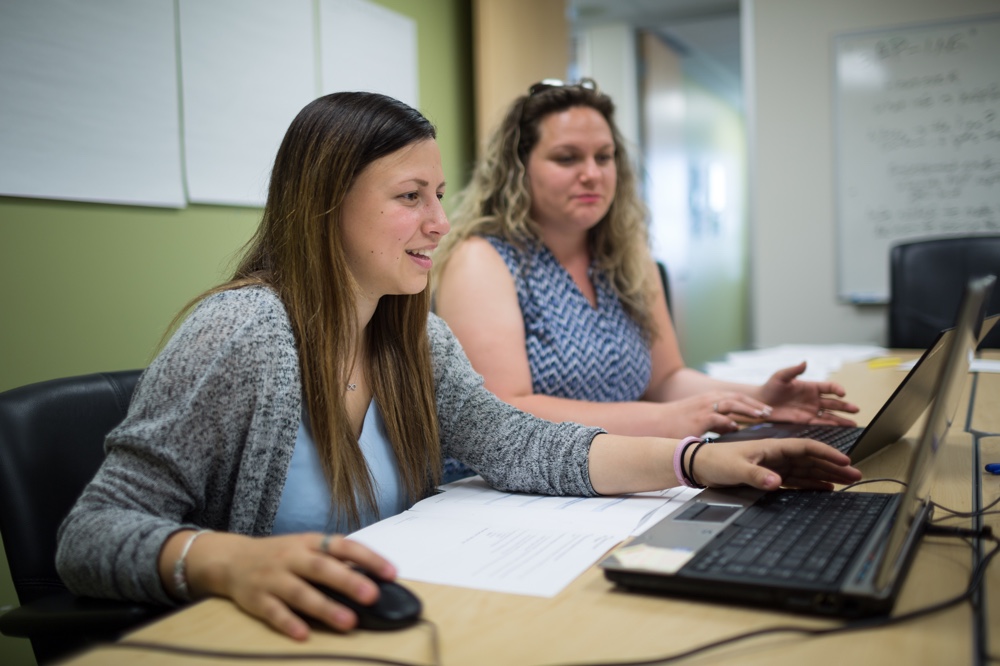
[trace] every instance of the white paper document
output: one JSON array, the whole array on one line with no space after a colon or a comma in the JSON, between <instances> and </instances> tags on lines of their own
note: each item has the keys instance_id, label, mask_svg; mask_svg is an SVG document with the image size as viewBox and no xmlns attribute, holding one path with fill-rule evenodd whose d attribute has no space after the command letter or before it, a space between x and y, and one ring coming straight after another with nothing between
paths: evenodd
<instances>
[{"instance_id":1,"label":"white paper document","mask_svg":"<svg viewBox=\"0 0 1000 666\"><path fill-rule=\"evenodd\" d=\"M1000 360L977 358L971 360L970 368L970 372L987 373L1000 373ZM908 372L915 366L917 359L913 359L899 364L896 369Z\"/></svg>"},{"instance_id":2,"label":"white paper document","mask_svg":"<svg viewBox=\"0 0 1000 666\"><path fill-rule=\"evenodd\" d=\"M970 368L970 372L993 373L1000 373L1000 360L999 360L977 358L972 361Z\"/></svg>"},{"instance_id":3,"label":"white paper document","mask_svg":"<svg viewBox=\"0 0 1000 666\"><path fill-rule=\"evenodd\" d=\"M858 362L885 355L887 350L882 347L867 345L833 344L828 345L792 344L763 349L728 353L725 361L705 363L705 371L709 376L730 381L752 384L762 384L777 370L806 361L808 366L800 379L811 381L823 381L846 363Z\"/></svg>"},{"instance_id":4,"label":"white paper document","mask_svg":"<svg viewBox=\"0 0 1000 666\"><path fill-rule=\"evenodd\" d=\"M548 597L554 596L622 540L645 529L677 508L699 491L677 487L658 492L614 497L578 498L505 493L491 489L479 476L446 485L443 492L423 500L405 512L353 533L350 537L370 547L396 564L400 578L502 592Z\"/></svg>"}]
</instances>

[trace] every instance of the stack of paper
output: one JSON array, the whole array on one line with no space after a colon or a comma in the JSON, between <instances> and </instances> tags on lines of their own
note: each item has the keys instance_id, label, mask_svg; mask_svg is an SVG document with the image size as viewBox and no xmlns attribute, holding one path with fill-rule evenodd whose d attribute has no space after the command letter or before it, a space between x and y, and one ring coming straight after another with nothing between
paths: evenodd
<instances>
[{"instance_id":1,"label":"stack of paper","mask_svg":"<svg viewBox=\"0 0 1000 666\"><path fill-rule=\"evenodd\" d=\"M1000 360L992 359L975 358L971 360L970 368L970 372L983 373L1000 373ZM897 369L909 372L915 366L917 358L909 361L898 364Z\"/></svg>"},{"instance_id":2,"label":"stack of paper","mask_svg":"<svg viewBox=\"0 0 1000 666\"><path fill-rule=\"evenodd\" d=\"M547 496L505 493L491 489L479 476L443 486L443 492L423 500L405 512L353 533L351 538L365 544L394 563L401 578L464 587L545 597L554 596L622 540L642 531L683 504L698 491L685 488L673 488L655 493L591 498Z\"/></svg>"},{"instance_id":3,"label":"stack of paper","mask_svg":"<svg viewBox=\"0 0 1000 666\"><path fill-rule=\"evenodd\" d=\"M764 383L775 371L807 361L806 371L799 378L809 381L824 381L844 364L863 361L886 355L888 350L880 346L842 344L823 345L792 344L758 350L733 352L729 354L724 362L706 363L706 375L725 380L756 385Z\"/></svg>"}]
</instances>

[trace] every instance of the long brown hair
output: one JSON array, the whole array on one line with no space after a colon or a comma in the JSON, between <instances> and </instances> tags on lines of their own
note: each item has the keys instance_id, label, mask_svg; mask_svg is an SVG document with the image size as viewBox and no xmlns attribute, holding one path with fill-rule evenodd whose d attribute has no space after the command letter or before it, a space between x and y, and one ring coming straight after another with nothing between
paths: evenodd
<instances>
[{"instance_id":1,"label":"long brown hair","mask_svg":"<svg viewBox=\"0 0 1000 666\"><path fill-rule=\"evenodd\" d=\"M625 147L625 142L614 121L614 105L610 97L600 91L592 80L587 79L576 85L535 85L530 92L514 100L501 123L491 136L484 155L477 164L469 184L457 197L457 205L450 218L452 228L435 253L435 274L443 273L453 249L470 236L496 236L521 247L542 241L538 225L530 218L531 200L527 184L528 157L540 138L540 123L547 116L576 107L588 107L600 113L608 124L614 140L617 183L613 202L604 218L589 231L588 240L591 252L601 270L607 274L626 311L649 338L656 334L650 310L655 287L649 278L650 257L646 210L639 194L636 176Z\"/></svg>"},{"instance_id":2,"label":"long brown hair","mask_svg":"<svg viewBox=\"0 0 1000 666\"><path fill-rule=\"evenodd\" d=\"M329 94L306 105L292 122L277 152L262 220L232 278L192 301L192 305L209 294L250 285L265 285L275 290L286 308L296 340L302 380L303 401L334 504L342 507L354 527L359 523L361 506L376 508L375 492L367 465L347 417L344 393L351 369L351 352L357 340L355 284L346 262L340 230L343 199L361 173L371 163L409 145L436 137L434 126L415 109L385 95L355 92ZM365 331L366 372L387 429L409 499L416 500L440 480L441 462L432 372L426 326L430 300L429 288L416 295L391 295L382 297Z\"/></svg>"}]
</instances>

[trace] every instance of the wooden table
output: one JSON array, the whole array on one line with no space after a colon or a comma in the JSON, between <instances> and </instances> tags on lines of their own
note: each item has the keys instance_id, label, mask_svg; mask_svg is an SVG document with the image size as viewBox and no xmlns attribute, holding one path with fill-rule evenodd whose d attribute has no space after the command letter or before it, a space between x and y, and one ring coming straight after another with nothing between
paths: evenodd
<instances>
[{"instance_id":1,"label":"wooden table","mask_svg":"<svg viewBox=\"0 0 1000 666\"><path fill-rule=\"evenodd\" d=\"M1000 435L1000 373L976 373L975 378L975 399L973 405L970 424L970 429L985 434ZM985 358L993 360L1000 360L1000 350L990 350L980 354Z\"/></svg>"},{"instance_id":2,"label":"wooden table","mask_svg":"<svg viewBox=\"0 0 1000 666\"><path fill-rule=\"evenodd\" d=\"M556 597L547 599L481 591L411 581L406 584L424 600L424 617L437 625L442 665L588 664L651 659L670 655L744 632L778 626L835 627L839 622L756 609L621 592L608 582L594 566ZM967 603L915 621L881 629L817 637L783 634L755 638L689 658L685 663L773 666L777 664L973 664L988 650L1000 650L999 638L990 645L986 634L1000 635L1000 564L989 570L988 588L978 609ZM192 606L129 635L126 640L255 654L295 653L371 655L416 664L433 664L431 630L426 624L397 633L356 632L348 636L317 629L305 644L282 637L238 610L229 601L213 599ZM962 540L928 536L921 545L893 614L897 615L953 597L966 588L973 561L972 549ZM969 511L981 500L972 492L977 443L990 458L1000 462L1000 437L979 441L964 429L960 418L948 437L933 486L933 500L956 511ZM851 399L863 407L861 421L870 419L905 374L895 369L875 369L859 364L844 368L835 379L847 387ZM231 660L183 657L173 654L117 647L96 649L68 662L76 666L101 664L236 663ZM901 478L905 473L916 428L909 436L860 464L867 478ZM970 381L958 411L987 419L981 401L1000 396L1000 383ZM1000 497L1000 476L982 480L982 498ZM864 490L898 492L898 483L882 482L864 486ZM973 521L960 517L947 523L969 527ZM1000 532L1000 520L988 520ZM302 663L330 663L319 659ZM968 409L974 389L975 403Z\"/></svg>"},{"instance_id":3,"label":"wooden table","mask_svg":"<svg viewBox=\"0 0 1000 666\"><path fill-rule=\"evenodd\" d=\"M984 469L985 463L1000 462L1000 373L980 373L975 378L974 399L971 411L970 428L978 437L978 455L972 475L983 507L987 507L996 502L989 511L1000 512L1000 476L987 473ZM1000 563L995 560L987 571L985 590L981 601L982 609L978 619L977 631L983 663L990 659L994 662L1000 661ZM1000 513L983 516L982 525L988 526L1000 537ZM1000 350L989 350L981 354L984 358L1000 359Z\"/></svg>"},{"instance_id":4,"label":"wooden table","mask_svg":"<svg viewBox=\"0 0 1000 666\"><path fill-rule=\"evenodd\" d=\"M1000 564L995 560L987 571L986 588L982 602L983 609L980 629L983 656L991 655L994 662L1000 661ZM983 506L996 502L990 511L1000 511L1000 475L992 475L985 472L981 466L977 471L980 481ZM991 436L979 439L980 460L984 462L1000 462L1000 436ZM1000 536L1000 514L983 516L983 524L992 528L994 534Z\"/></svg>"}]
</instances>

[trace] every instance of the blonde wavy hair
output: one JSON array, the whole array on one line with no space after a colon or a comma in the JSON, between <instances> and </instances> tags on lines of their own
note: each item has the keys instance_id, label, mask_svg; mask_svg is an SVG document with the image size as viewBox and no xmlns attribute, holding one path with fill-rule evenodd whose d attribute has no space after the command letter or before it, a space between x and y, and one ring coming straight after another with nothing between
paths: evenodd
<instances>
[{"instance_id":1,"label":"blonde wavy hair","mask_svg":"<svg viewBox=\"0 0 1000 666\"><path fill-rule=\"evenodd\" d=\"M343 508L352 525L359 526L361 505L376 509L375 491L366 461L348 421L344 392L351 372L351 350L358 335L356 315L356 284L348 268L340 231L343 200L363 170L373 162L411 144L435 138L435 128L418 111L395 99L372 93L334 93L310 102L293 120L279 148L273 168L262 220L231 279L190 301L174 321L209 294L252 285L267 285L277 293L286 308L295 337L302 380L303 400L334 504ZM441 462L432 368L426 328L430 299L429 288L416 295L384 295L366 329L367 355L363 361L410 499L417 500L440 482Z\"/></svg>"},{"instance_id":2,"label":"blonde wavy hair","mask_svg":"<svg viewBox=\"0 0 1000 666\"><path fill-rule=\"evenodd\" d=\"M588 232L588 240L593 259L610 280L612 287L629 315L640 327L648 340L656 335L650 308L656 285L650 278L649 267L651 259L646 210L639 194L636 175L628 156L623 139L614 121L614 105L609 96L600 92L593 80L585 79L574 85L540 83L532 87L532 91L514 100L501 123L491 136L484 155L476 165L469 184L457 196L451 219L452 228L435 253L435 276L442 273L456 247L471 236L495 236L524 249L541 241L539 225L530 216L532 203L527 184L527 159L539 140L541 121L549 115L577 107L592 108L602 115L611 130L615 146L614 161L617 173L617 185L612 203L605 217Z\"/></svg>"}]
</instances>

